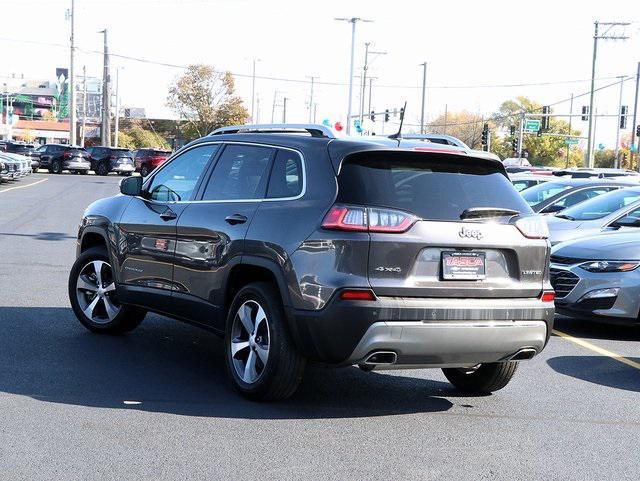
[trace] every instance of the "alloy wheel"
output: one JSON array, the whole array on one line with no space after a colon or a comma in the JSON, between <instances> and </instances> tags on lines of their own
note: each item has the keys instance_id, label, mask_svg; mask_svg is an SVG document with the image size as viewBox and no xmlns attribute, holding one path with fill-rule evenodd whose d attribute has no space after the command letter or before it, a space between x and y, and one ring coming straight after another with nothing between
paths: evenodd
<instances>
[{"instance_id":1,"label":"alloy wheel","mask_svg":"<svg viewBox=\"0 0 640 481\"><path fill-rule=\"evenodd\" d=\"M91 319L95 324L105 324L111 322L117 316L121 309L121 305L117 302L115 285L111 266L106 262L99 260L93 260L85 265L78 276L76 284L76 294L79 306L87 318Z\"/></svg>"},{"instance_id":2,"label":"alloy wheel","mask_svg":"<svg viewBox=\"0 0 640 481\"><path fill-rule=\"evenodd\" d=\"M252 384L259 380L264 372L269 358L270 340L269 322L265 312L258 302L249 299L241 305L234 317L231 334L231 358L236 373L246 384Z\"/></svg>"}]
</instances>

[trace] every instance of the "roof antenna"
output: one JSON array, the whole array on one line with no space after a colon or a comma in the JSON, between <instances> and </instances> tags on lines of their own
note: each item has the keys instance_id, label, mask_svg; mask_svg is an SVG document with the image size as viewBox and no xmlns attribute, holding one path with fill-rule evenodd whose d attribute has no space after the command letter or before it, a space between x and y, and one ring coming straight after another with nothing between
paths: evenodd
<instances>
[{"instance_id":1,"label":"roof antenna","mask_svg":"<svg viewBox=\"0 0 640 481\"><path fill-rule=\"evenodd\" d=\"M390 139L394 139L398 141L398 145L400 145L400 143L402 136L402 131L403 123L405 115L407 102L405 100L404 106L401 110L400 115L400 123L399 128L397 133L390 135L389 136Z\"/></svg>"}]
</instances>

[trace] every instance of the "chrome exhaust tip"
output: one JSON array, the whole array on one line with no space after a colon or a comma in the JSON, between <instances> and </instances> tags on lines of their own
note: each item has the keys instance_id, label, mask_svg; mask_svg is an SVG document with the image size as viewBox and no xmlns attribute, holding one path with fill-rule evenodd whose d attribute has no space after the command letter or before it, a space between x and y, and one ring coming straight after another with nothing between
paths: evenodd
<instances>
[{"instance_id":1,"label":"chrome exhaust tip","mask_svg":"<svg viewBox=\"0 0 640 481\"><path fill-rule=\"evenodd\" d=\"M510 361L528 360L534 357L537 353L536 349L530 348L523 348L516 352L516 353L507 359Z\"/></svg>"},{"instance_id":2,"label":"chrome exhaust tip","mask_svg":"<svg viewBox=\"0 0 640 481\"><path fill-rule=\"evenodd\" d=\"M387 365L391 365L397 363L397 354L392 351L374 351L367 356L364 360L362 364L370 366Z\"/></svg>"}]
</instances>

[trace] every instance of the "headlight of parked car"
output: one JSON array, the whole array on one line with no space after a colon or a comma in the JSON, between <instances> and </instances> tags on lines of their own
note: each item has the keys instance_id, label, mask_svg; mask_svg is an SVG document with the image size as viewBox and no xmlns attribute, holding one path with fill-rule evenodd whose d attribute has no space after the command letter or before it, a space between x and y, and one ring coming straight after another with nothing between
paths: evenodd
<instances>
[{"instance_id":1,"label":"headlight of parked car","mask_svg":"<svg viewBox=\"0 0 640 481\"><path fill-rule=\"evenodd\" d=\"M633 270L640 266L640 262L634 261L591 261L579 265L580 268L590 272L625 272Z\"/></svg>"}]
</instances>

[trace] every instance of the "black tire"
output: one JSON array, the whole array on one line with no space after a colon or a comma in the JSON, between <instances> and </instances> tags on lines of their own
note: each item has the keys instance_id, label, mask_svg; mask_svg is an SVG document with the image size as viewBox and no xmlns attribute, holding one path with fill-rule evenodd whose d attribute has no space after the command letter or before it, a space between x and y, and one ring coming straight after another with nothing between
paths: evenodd
<instances>
[{"instance_id":1,"label":"black tire","mask_svg":"<svg viewBox=\"0 0 640 481\"><path fill-rule=\"evenodd\" d=\"M258 401L271 401L284 399L292 395L300 384L305 367L306 361L298 351L289 334L280 295L273 285L263 282L256 282L243 287L236 295L232 303L227 317L225 337L225 356L228 373L238 391L247 398ZM268 357L266 364L262 364L261 373L255 381L248 383L241 378L234 363L231 350L234 321L240 307L248 301L257 303L265 311L268 330ZM246 349L252 350L253 346Z\"/></svg>"},{"instance_id":2,"label":"black tire","mask_svg":"<svg viewBox=\"0 0 640 481\"><path fill-rule=\"evenodd\" d=\"M78 174L85 175L89 172L87 170L83 170L78 172L80 173Z\"/></svg>"},{"instance_id":3,"label":"black tire","mask_svg":"<svg viewBox=\"0 0 640 481\"><path fill-rule=\"evenodd\" d=\"M77 285L78 279L83 269L90 263L94 261L101 261L109 265L110 261L105 247L92 247L84 252L78 257L73 265L69 276L68 289L70 302L75 315L81 323L89 330L96 333L121 334L135 329L143 320L147 312L137 307L121 305L117 302L116 294L114 290L110 301L119 306L119 310L113 319L97 322L84 313L78 298L77 289Z\"/></svg>"},{"instance_id":4,"label":"black tire","mask_svg":"<svg viewBox=\"0 0 640 481\"><path fill-rule=\"evenodd\" d=\"M141 166L140 173L142 177L146 177L148 176L150 172L148 167L145 163Z\"/></svg>"},{"instance_id":5,"label":"black tire","mask_svg":"<svg viewBox=\"0 0 640 481\"><path fill-rule=\"evenodd\" d=\"M481 364L478 368L469 370L449 368L442 369L445 376L457 389L465 392L477 394L488 394L499 390L505 387L510 381L517 370L518 362L511 361L498 363Z\"/></svg>"},{"instance_id":6,"label":"black tire","mask_svg":"<svg viewBox=\"0 0 640 481\"><path fill-rule=\"evenodd\" d=\"M98 164L97 168L96 173L101 176L105 176L109 174L110 169L106 162L103 161Z\"/></svg>"},{"instance_id":7,"label":"black tire","mask_svg":"<svg viewBox=\"0 0 640 481\"><path fill-rule=\"evenodd\" d=\"M55 174L61 174L63 169L62 168L62 164L60 160L54 160L52 163L51 168L51 172Z\"/></svg>"}]
</instances>

